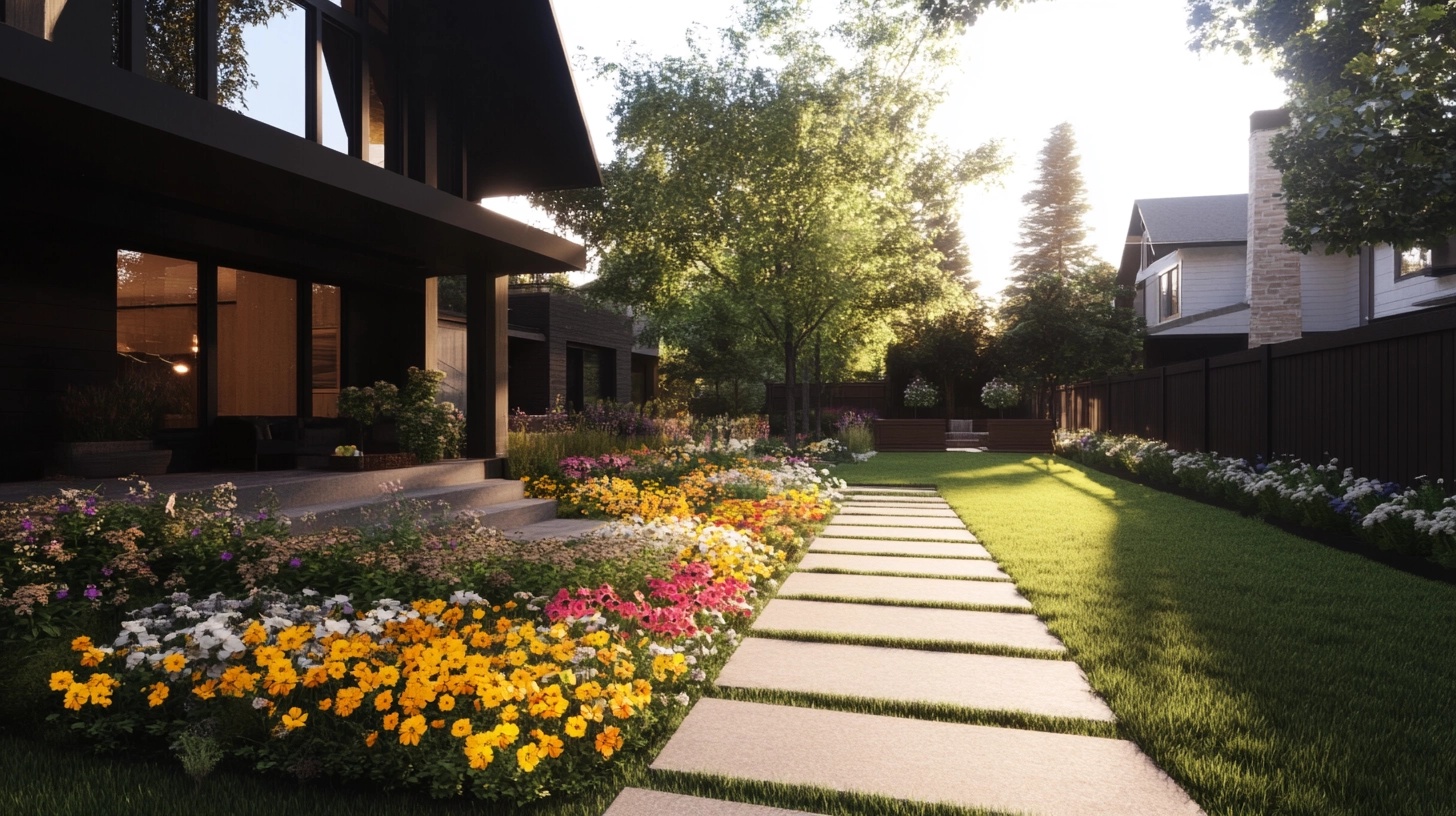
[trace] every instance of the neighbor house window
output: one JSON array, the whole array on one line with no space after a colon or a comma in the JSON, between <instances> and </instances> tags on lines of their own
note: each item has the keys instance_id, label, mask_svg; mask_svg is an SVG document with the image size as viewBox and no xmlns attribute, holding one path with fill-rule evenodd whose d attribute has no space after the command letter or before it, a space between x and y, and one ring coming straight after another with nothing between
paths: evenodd
<instances>
[{"instance_id":1,"label":"neighbor house window","mask_svg":"<svg viewBox=\"0 0 1456 816\"><path fill-rule=\"evenodd\" d=\"M1159 302L1159 321L1164 321L1177 317L1180 313L1180 306L1181 270L1179 266L1174 267L1158 276Z\"/></svg>"},{"instance_id":2,"label":"neighbor house window","mask_svg":"<svg viewBox=\"0 0 1456 816\"><path fill-rule=\"evenodd\" d=\"M1395 255L1395 276L1397 280L1422 273L1432 266L1432 249L1425 247L1412 247Z\"/></svg>"}]
</instances>

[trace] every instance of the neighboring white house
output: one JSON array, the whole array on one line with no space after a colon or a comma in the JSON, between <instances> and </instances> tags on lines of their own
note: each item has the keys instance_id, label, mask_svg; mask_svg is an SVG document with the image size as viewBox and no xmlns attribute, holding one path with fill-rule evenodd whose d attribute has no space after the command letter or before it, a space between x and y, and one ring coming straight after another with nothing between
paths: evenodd
<instances>
[{"instance_id":1,"label":"neighboring white house","mask_svg":"<svg viewBox=\"0 0 1456 816\"><path fill-rule=\"evenodd\" d=\"M1250 155L1250 194L1136 200L1119 271L1119 283L1135 290L1134 306L1148 325L1146 364L1156 366L1296 339L1306 334L1346 330L1396 315L1456 303L1456 238L1444 246L1396 253L1388 244L1369 248L1355 256L1295 253L1280 243L1285 221L1279 174L1268 161L1269 139L1289 122L1284 111L1260 111L1251 116Z\"/></svg>"}]
</instances>

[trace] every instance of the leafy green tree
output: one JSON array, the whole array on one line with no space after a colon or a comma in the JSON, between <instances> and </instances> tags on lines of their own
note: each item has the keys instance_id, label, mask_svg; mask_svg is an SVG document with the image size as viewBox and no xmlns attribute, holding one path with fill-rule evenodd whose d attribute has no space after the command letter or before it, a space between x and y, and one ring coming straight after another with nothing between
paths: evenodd
<instances>
[{"instance_id":1,"label":"leafy green tree","mask_svg":"<svg viewBox=\"0 0 1456 816\"><path fill-rule=\"evenodd\" d=\"M1013 377L1023 385L1036 416L1049 416L1051 390L1058 385L1129 370L1135 364L1142 345L1142 320L1132 309L1116 305L1122 292L1116 284L1116 269L1093 258L1083 221L1087 208L1072 128L1066 122L1054 128L1042 152L1037 184L1022 200L1031 208L1022 222L1021 251L1013 263L1018 272L999 310L1000 333L995 349Z\"/></svg>"},{"instance_id":2,"label":"leafy green tree","mask_svg":"<svg viewBox=\"0 0 1456 816\"><path fill-rule=\"evenodd\" d=\"M1116 303L1130 294L1116 284L1117 270L1108 263L1097 262L1064 277L1051 275L1035 280L1015 292L1001 307L1002 332L995 343L997 352L1013 378L1022 383L1036 417L1050 416L1050 394L1056 386L1092 378L1128 372L1137 367L1142 348L1143 319L1130 309Z\"/></svg>"},{"instance_id":3,"label":"leafy green tree","mask_svg":"<svg viewBox=\"0 0 1456 816\"><path fill-rule=\"evenodd\" d=\"M725 32L724 47L715 52L696 42L689 56L616 65L616 158L604 168L605 188L535 197L562 225L583 236L598 256L599 287L607 298L643 307L658 321L706 289L740 304L759 340L778 348L784 371L788 442L796 444L797 364L811 339L838 319L881 314L939 298L948 281L931 236L931 220L956 188L1001 168L994 145L957 156L930 147L925 132L927 118L940 98L930 79L953 53L953 42L939 34L911 0L852 4L854 12L827 31L811 27L802 3L762 1L749 4L742 26ZM826 47L829 38L848 45L853 58L843 63Z\"/></svg>"},{"instance_id":4,"label":"leafy green tree","mask_svg":"<svg viewBox=\"0 0 1456 816\"><path fill-rule=\"evenodd\" d=\"M1291 126L1273 140L1272 161L1282 171L1288 217L1284 243L1305 253L1318 244L1330 251L1354 252L1365 244L1390 243L1400 247L1441 244L1456 231L1456 44L1456 7L1445 0L1188 0L1194 49L1222 49L1271 60L1288 84Z\"/></svg>"},{"instance_id":5,"label":"leafy green tree","mask_svg":"<svg viewBox=\"0 0 1456 816\"><path fill-rule=\"evenodd\" d=\"M988 365L987 352L990 346L989 309L968 288L958 297L949 298L935 310L911 313L896 323L896 340L887 353L887 367L899 371L917 371L936 384L945 396L947 416L956 416L956 383L976 379Z\"/></svg>"},{"instance_id":6,"label":"leafy green tree","mask_svg":"<svg viewBox=\"0 0 1456 816\"><path fill-rule=\"evenodd\" d=\"M1092 260L1092 249L1087 243L1087 233L1083 222L1089 208L1080 171L1080 158L1077 154L1075 136L1071 125L1065 122L1054 127L1040 154L1039 171L1035 185L1021 200L1030 209L1021 222L1020 253L1012 260L1016 274L1012 286L1023 286L1047 276L1066 277Z\"/></svg>"},{"instance_id":7,"label":"leafy green tree","mask_svg":"<svg viewBox=\"0 0 1456 816\"><path fill-rule=\"evenodd\" d=\"M147 41L145 61L147 75L168 85L191 92L195 91L196 58L195 53L197 4L172 0L143 0ZM246 91L258 85L249 69L243 33L246 27L264 24L277 15L303 11L289 0L218 0L218 100L229 107L242 106Z\"/></svg>"}]
</instances>

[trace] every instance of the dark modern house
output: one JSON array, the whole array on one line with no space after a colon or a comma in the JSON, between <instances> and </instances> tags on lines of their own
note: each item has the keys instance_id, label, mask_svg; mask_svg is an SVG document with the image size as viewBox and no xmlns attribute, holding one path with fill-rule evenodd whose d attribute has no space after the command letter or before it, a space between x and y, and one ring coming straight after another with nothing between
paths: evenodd
<instances>
[{"instance_id":1,"label":"dark modern house","mask_svg":"<svg viewBox=\"0 0 1456 816\"><path fill-rule=\"evenodd\" d=\"M0 110L7 160L0 170L0 289L0 480L38 478L59 435L58 406L68 386L106 383L126 374L168 378L186 398L167 416L166 444L176 450L172 467L208 467L208 437L220 416L325 417L335 414L338 389L384 379L402 383L407 368L437 359L434 277L465 274L469 289L468 455L497 461L504 455L507 411L507 275L582 269L582 247L477 206L483 197L598 185L600 177L549 0L4 0L0 5Z\"/></svg>"}]
</instances>

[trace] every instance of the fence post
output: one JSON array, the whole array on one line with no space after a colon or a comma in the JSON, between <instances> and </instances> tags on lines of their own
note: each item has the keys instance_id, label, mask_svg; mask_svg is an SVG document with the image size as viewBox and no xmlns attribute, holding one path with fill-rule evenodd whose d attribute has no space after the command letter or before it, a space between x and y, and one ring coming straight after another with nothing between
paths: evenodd
<instances>
[{"instance_id":1,"label":"fence post","mask_svg":"<svg viewBox=\"0 0 1456 816\"><path fill-rule=\"evenodd\" d=\"M1272 397L1273 383L1272 358L1273 344L1266 344L1262 346L1263 391L1264 455L1265 462L1272 461L1274 454L1274 441L1272 436L1273 426L1273 410L1274 401Z\"/></svg>"},{"instance_id":2,"label":"fence post","mask_svg":"<svg viewBox=\"0 0 1456 816\"><path fill-rule=\"evenodd\" d=\"M1159 426L1158 437L1166 443L1168 434L1166 425L1167 415L1166 365L1159 369Z\"/></svg>"},{"instance_id":3,"label":"fence post","mask_svg":"<svg viewBox=\"0 0 1456 816\"><path fill-rule=\"evenodd\" d=\"M1202 361L1202 369L1203 391L1202 400L1203 404L1202 429L1202 441L1201 450L1208 453L1211 448L1211 419L1212 415L1211 408L1210 381L1210 357L1204 357Z\"/></svg>"}]
</instances>

